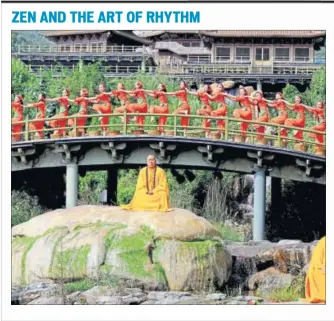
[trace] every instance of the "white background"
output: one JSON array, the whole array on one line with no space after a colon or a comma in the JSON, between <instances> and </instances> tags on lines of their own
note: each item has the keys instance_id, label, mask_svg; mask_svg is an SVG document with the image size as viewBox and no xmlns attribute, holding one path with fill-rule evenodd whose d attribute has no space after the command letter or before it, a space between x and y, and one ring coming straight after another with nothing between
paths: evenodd
<instances>
[{"instance_id":1,"label":"white background","mask_svg":"<svg viewBox=\"0 0 334 321\"><path fill-rule=\"evenodd\" d=\"M1 140L2 171L1 176L1 208L2 232L1 236L2 258L1 274L2 278L2 319L7 320L129 320L135 319L142 320L169 320L173 319L198 320L219 320L223 319L234 320L334 320L334 314L331 307L333 303L334 269L332 250L334 237L331 233L327 233L327 304L322 306L308 305L234 306L10 306L11 274L11 218L10 189L11 173L10 167L11 159L11 131L10 127L11 109L11 83L10 79L11 71L11 30L22 30L89 29L96 30L100 29L141 30L180 30L191 29L202 30L241 29L245 30L254 29L288 29L293 30L304 29L327 30L327 36L326 50L327 56L327 88L334 88L334 31L332 27L334 4L287 4L283 3L271 4L217 4L135 3L111 4L87 3L83 4L65 3L10 3L2 4L2 35L2 61L1 81L2 79ZM143 22L137 25L125 23L121 25L84 24L74 25L70 23L56 25L48 24L11 24L11 12L15 10L34 10L39 11L56 9L66 11L91 10L130 11L197 10L201 11L201 21L200 25L192 24L147 24ZM331 139L327 139L327 195L333 188L334 176L333 151ZM326 100L327 110L327 137L333 136L334 126L334 101L333 94L330 90ZM334 207L331 199L327 197L327 230L333 231L333 223Z\"/></svg>"}]
</instances>

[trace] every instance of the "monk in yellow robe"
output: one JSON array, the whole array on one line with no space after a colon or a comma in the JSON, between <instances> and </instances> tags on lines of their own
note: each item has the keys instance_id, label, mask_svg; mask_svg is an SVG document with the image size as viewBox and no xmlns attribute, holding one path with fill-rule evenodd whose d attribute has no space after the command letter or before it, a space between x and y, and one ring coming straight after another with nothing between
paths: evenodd
<instances>
[{"instance_id":1,"label":"monk in yellow robe","mask_svg":"<svg viewBox=\"0 0 334 321\"><path fill-rule=\"evenodd\" d=\"M169 190L166 175L164 170L156 165L156 160L155 156L151 155L147 157L147 167L142 168L139 173L135 193L131 202L127 205L121 205L120 207L126 210L143 211L158 211L165 212L170 211L169 198Z\"/></svg>"},{"instance_id":2,"label":"monk in yellow robe","mask_svg":"<svg viewBox=\"0 0 334 321\"><path fill-rule=\"evenodd\" d=\"M309 268L306 276L305 285L305 296L307 301L311 303L326 303L326 237L321 238L313 250L313 251Z\"/></svg>"}]
</instances>

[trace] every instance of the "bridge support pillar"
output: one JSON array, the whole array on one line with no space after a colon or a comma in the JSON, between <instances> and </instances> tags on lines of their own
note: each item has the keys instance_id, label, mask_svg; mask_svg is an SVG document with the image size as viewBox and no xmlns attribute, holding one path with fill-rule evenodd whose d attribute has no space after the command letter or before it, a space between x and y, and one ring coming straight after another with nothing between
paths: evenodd
<instances>
[{"instance_id":1,"label":"bridge support pillar","mask_svg":"<svg viewBox=\"0 0 334 321\"><path fill-rule=\"evenodd\" d=\"M117 184L118 174L118 170L114 168L108 168L107 175L107 204L110 205L116 205L117 203Z\"/></svg>"},{"instance_id":2,"label":"bridge support pillar","mask_svg":"<svg viewBox=\"0 0 334 321\"><path fill-rule=\"evenodd\" d=\"M265 236L265 220L266 198L266 176L265 169L261 168L256 170L254 177L254 205L253 228L253 241L259 241L264 240Z\"/></svg>"},{"instance_id":3,"label":"bridge support pillar","mask_svg":"<svg viewBox=\"0 0 334 321\"><path fill-rule=\"evenodd\" d=\"M261 81L258 81L257 84L257 88L255 88L259 91L262 91L262 85Z\"/></svg>"},{"instance_id":4,"label":"bridge support pillar","mask_svg":"<svg viewBox=\"0 0 334 321\"><path fill-rule=\"evenodd\" d=\"M78 171L78 165L76 164L67 164L66 167L66 208L71 208L76 206L77 205L78 193L78 180L79 176Z\"/></svg>"}]
</instances>

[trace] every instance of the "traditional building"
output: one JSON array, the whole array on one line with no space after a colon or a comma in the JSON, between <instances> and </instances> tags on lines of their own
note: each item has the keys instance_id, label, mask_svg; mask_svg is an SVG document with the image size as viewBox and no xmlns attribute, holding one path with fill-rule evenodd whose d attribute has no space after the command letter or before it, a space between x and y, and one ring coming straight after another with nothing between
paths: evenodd
<instances>
[{"instance_id":1,"label":"traditional building","mask_svg":"<svg viewBox=\"0 0 334 321\"><path fill-rule=\"evenodd\" d=\"M51 41L55 43L60 52L90 52L94 53L103 52L108 52L112 51L112 48L116 46L130 47L147 46L153 43L151 40L140 37L131 31L107 30L78 30L74 31L68 30L60 30L58 31L45 31L41 33Z\"/></svg>"},{"instance_id":2,"label":"traditional building","mask_svg":"<svg viewBox=\"0 0 334 321\"><path fill-rule=\"evenodd\" d=\"M60 31L45 31L41 33L55 44L44 46L19 46L19 51L12 54L18 57L34 70L43 66L51 67L58 64L68 67L76 65L78 62L85 63L100 61L106 76L132 77L140 70L148 72L157 68L156 72L163 73L174 79L187 79L194 82L215 82L225 80L231 80L235 82L260 88L267 92L280 90L286 83L294 83L302 89L310 83L313 73L324 65L326 59L318 57L317 52L325 46L326 36L325 30L233 30L191 31L180 30L172 31L142 31L90 30Z\"/></svg>"},{"instance_id":3,"label":"traditional building","mask_svg":"<svg viewBox=\"0 0 334 321\"><path fill-rule=\"evenodd\" d=\"M153 41L154 47L158 52L157 56L160 69L182 74L190 78L197 77L208 81L229 79L244 83L283 83L290 82L303 84L310 81L313 72L321 67L325 62L324 58L319 59L316 54L325 44L326 35L325 31L311 30L247 30L179 31L154 31L136 32L141 37Z\"/></svg>"},{"instance_id":4,"label":"traditional building","mask_svg":"<svg viewBox=\"0 0 334 321\"><path fill-rule=\"evenodd\" d=\"M38 44L31 46L22 45L18 47L18 51L11 54L18 57L25 63L31 66L32 70L44 66L51 66L59 65L68 67L75 65L79 62L86 63L90 63L100 61L102 66L112 72L136 72L154 64L150 50L151 40L140 37L131 31L107 30L60 30L56 31L44 31L40 33L54 43L50 45L40 45Z\"/></svg>"}]
</instances>

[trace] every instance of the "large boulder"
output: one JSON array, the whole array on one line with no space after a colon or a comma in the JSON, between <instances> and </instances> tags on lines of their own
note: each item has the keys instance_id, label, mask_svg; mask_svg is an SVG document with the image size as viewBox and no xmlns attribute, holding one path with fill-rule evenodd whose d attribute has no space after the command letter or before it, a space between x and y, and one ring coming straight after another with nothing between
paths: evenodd
<instances>
[{"instance_id":1,"label":"large boulder","mask_svg":"<svg viewBox=\"0 0 334 321\"><path fill-rule=\"evenodd\" d=\"M147 285L155 289L167 289L179 291L190 290L207 290L221 287L230 277L232 265L232 258L223 245L220 232L206 220L186 210L178 209L166 213L125 211L118 207L96 206L82 206L71 209L61 209L35 217L29 221L12 228L12 285L21 285L43 280L66 281L87 278L98 278L106 282L116 279Z\"/></svg>"}]
</instances>

